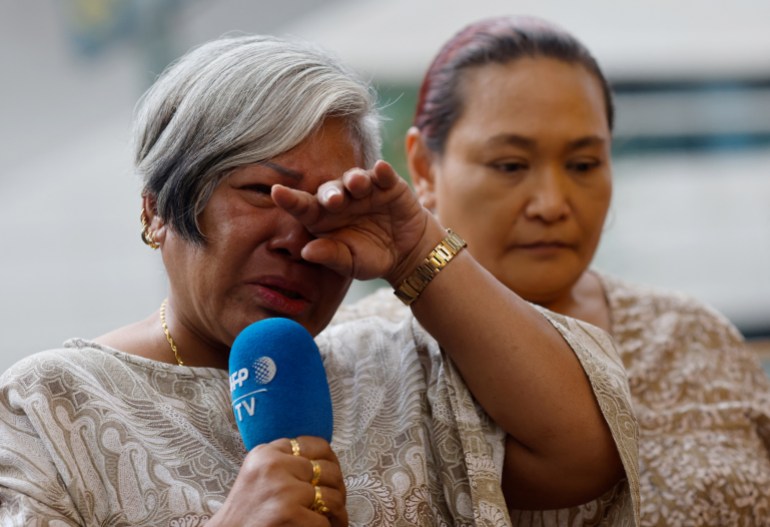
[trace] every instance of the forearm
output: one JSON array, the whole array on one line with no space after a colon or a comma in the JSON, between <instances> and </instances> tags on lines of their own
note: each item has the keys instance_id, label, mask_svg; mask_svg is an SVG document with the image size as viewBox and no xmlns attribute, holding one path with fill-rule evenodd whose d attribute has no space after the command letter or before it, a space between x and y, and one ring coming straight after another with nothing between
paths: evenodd
<instances>
[{"instance_id":1,"label":"forearm","mask_svg":"<svg viewBox=\"0 0 770 527\"><path fill-rule=\"evenodd\" d=\"M544 460L543 466L574 466L575 459L593 462L597 459L618 459L612 440L585 374L572 350L553 326L533 308L498 281L475 261L468 251L461 250L427 286L412 307L415 315L454 361L472 393L487 412L532 457ZM303 248L302 256L305 260L330 267L342 275L360 279L383 277L394 287L399 286L446 235L445 230L429 212L420 206L414 195L388 164L379 161L372 170L351 169L342 178L321 186L315 196L278 186L273 186L272 197L276 204L292 214L316 237Z\"/></svg>"},{"instance_id":2,"label":"forearm","mask_svg":"<svg viewBox=\"0 0 770 527\"><path fill-rule=\"evenodd\" d=\"M530 468L541 467L538 471L574 477L588 469L599 472L606 467L608 475L597 474L597 479L616 481L620 474L617 449L584 370L572 349L557 330L544 316L498 281L475 261L467 251L461 251L430 283L412 305L414 314L439 343L457 366L471 392L490 416L513 440L507 452L516 455L519 463ZM426 239L441 235L441 230L432 225Z\"/></svg>"}]
</instances>

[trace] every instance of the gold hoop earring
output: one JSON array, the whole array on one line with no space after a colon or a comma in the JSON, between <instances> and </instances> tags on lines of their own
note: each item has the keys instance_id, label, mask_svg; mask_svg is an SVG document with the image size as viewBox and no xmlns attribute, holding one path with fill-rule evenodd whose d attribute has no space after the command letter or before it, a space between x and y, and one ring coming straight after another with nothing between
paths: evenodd
<instances>
[{"instance_id":1,"label":"gold hoop earring","mask_svg":"<svg viewBox=\"0 0 770 527\"><path fill-rule=\"evenodd\" d=\"M141 238L143 242L152 249L156 250L161 246L155 241L153 233L150 230L146 214L143 207L141 211L140 219L142 226Z\"/></svg>"}]
</instances>

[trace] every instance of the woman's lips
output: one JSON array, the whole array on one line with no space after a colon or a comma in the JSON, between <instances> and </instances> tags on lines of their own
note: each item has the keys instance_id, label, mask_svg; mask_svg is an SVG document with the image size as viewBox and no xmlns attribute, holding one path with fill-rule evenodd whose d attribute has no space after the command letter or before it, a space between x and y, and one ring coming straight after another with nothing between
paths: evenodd
<instances>
[{"instance_id":1,"label":"woman's lips","mask_svg":"<svg viewBox=\"0 0 770 527\"><path fill-rule=\"evenodd\" d=\"M295 284L289 284L282 281L273 279L274 280L264 280L252 283L265 308L276 313L291 316L297 316L301 314L311 305L311 301L302 294L302 288Z\"/></svg>"},{"instance_id":2,"label":"woman's lips","mask_svg":"<svg viewBox=\"0 0 770 527\"><path fill-rule=\"evenodd\" d=\"M523 243L517 244L518 247L527 248L550 247L566 247L569 245L563 242L553 241L552 242L546 241L541 242Z\"/></svg>"},{"instance_id":3,"label":"woman's lips","mask_svg":"<svg viewBox=\"0 0 770 527\"><path fill-rule=\"evenodd\" d=\"M519 244L516 245L516 249L540 256L547 256L556 254L571 248L571 245L561 242L542 241L544 242L538 242Z\"/></svg>"}]
</instances>

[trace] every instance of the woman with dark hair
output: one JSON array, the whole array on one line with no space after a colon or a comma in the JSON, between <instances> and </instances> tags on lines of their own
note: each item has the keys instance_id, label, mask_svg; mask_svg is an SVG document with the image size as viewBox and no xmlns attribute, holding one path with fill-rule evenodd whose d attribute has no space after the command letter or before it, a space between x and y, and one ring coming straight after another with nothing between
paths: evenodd
<instances>
[{"instance_id":1,"label":"woman with dark hair","mask_svg":"<svg viewBox=\"0 0 770 527\"><path fill-rule=\"evenodd\" d=\"M470 24L446 43L430 66L421 87L414 122L406 138L408 166L421 202L462 235L474 257L503 283L530 302L605 329L615 339L627 371L640 429L641 520L643 525L770 525L770 419L770 390L764 372L734 326L712 308L682 294L631 284L589 268L602 232L612 193L611 146L614 111L608 83L590 52L568 32L540 19L499 17ZM597 522L604 514L603 498L579 507L556 512L514 511L514 519L527 523L572 525L574 516ZM372 312L398 319L404 311L381 293L376 294L338 315L338 320L359 317ZM503 487L513 507L540 508L538 503L517 503L514 490L503 478Z\"/></svg>"}]
</instances>

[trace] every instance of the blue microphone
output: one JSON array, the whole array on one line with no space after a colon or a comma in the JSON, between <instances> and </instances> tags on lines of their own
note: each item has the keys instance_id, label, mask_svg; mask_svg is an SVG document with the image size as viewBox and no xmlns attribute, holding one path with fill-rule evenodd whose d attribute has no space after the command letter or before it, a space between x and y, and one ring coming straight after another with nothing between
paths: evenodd
<instances>
[{"instance_id":1,"label":"blue microphone","mask_svg":"<svg viewBox=\"0 0 770 527\"><path fill-rule=\"evenodd\" d=\"M291 438L303 435L319 436L331 442L333 423L331 398L325 371L318 348L309 332L297 322L283 318L268 318L249 325L234 339L229 358L230 386L233 410L238 427L247 449L251 450L254 446L280 438Z\"/></svg>"}]
</instances>

